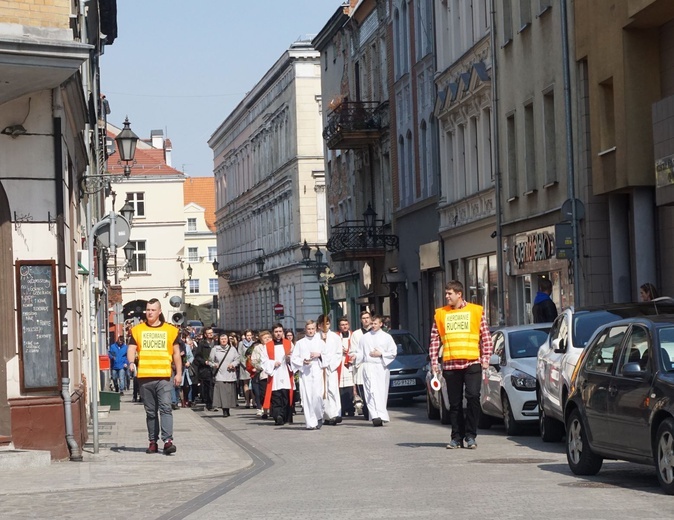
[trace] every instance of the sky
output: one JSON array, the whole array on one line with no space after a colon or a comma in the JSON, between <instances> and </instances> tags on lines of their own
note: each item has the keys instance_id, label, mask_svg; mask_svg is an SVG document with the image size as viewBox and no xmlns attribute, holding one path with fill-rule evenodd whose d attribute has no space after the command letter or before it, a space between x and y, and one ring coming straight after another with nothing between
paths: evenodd
<instances>
[{"instance_id":1,"label":"sky","mask_svg":"<svg viewBox=\"0 0 674 520\"><path fill-rule=\"evenodd\" d=\"M161 129L172 142L172 166L191 177L212 176L213 157L207 141L216 129L294 41L317 35L344 0L117 0L118 37L105 51L101 59L101 90L108 100L111 111L107 121L120 127L127 115L135 133L142 138L149 138L151 130Z\"/></svg>"}]
</instances>

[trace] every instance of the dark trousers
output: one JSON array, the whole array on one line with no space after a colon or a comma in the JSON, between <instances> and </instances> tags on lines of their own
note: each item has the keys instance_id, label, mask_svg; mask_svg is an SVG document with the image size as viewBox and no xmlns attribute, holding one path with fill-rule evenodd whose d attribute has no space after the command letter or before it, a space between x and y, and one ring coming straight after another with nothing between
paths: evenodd
<instances>
[{"instance_id":1,"label":"dark trousers","mask_svg":"<svg viewBox=\"0 0 674 520\"><path fill-rule=\"evenodd\" d=\"M201 379L201 391L202 399L205 405L206 409L211 409L213 405L213 381L210 379Z\"/></svg>"},{"instance_id":2,"label":"dark trousers","mask_svg":"<svg viewBox=\"0 0 674 520\"><path fill-rule=\"evenodd\" d=\"M255 405L256 409L262 409L262 405L264 400L267 384L267 379L260 379L259 374L256 374L251 380L251 385L253 393Z\"/></svg>"},{"instance_id":3,"label":"dark trousers","mask_svg":"<svg viewBox=\"0 0 674 520\"><path fill-rule=\"evenodd\" d=\"M342 416L354 416L355 412L355 408L353 402L354 394L354 390L353 386L348 386L344 387L340 387L340 397L342 413Z\"/></svg>"},{"instance_id":4,"label":"dark trousers","mask_svg":"<svg viewBox=\"0 0 674 520\"><path fill-rule=\"evenodd\" d=\"M282 420L284 424L292 419L292 411L289 398L289 389L282 389L280 390L272 391L271 398L271 415L275 421Z\"/></svg>"},{"instance_id":5,"label":"dark trousers","mask_svg":"<svg viewBox=\"0 0 674 520\"><path fill-rule=\"evenodd\" d=\"M369 420L369 411L365 400L365 396L364 387L362 384L358 384L357 386L356 384L358 394L361 398L363 407L362 408L363 412L363 416L365 420Z\"/></svg>"},{"instance_id":6,"label":"dark trousers","mask_svg":"<svg viewBox=\"0 0 674 520\"><path fill-rule=\"evenodd\" d=\"M480 394L482 371L481 366L478 362L464 369L448 370L443 371L447 387L450 408L449 415L452 431L451 436L453 440L461 441L465 438L475 439L477 434L477 428L480 412ZM464 392L466 400L466 408L464 413L463 404Z\"/></svg>"}]
</instances>

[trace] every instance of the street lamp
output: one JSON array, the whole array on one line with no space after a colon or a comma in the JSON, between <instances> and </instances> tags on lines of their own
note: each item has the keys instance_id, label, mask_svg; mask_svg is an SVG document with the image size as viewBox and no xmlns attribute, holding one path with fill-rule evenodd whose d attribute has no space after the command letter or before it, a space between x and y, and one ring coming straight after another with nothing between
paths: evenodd
<instances>
[{"instance_id":1,"label":"street lamp","mask_svg":"<svg viewBox=\"0 0 674 520\"><path fill-rule=\"evenodd\" d=\"M135 211L132 204L131 204L129 200L128 199L120 210L119 212L131 225Z\"/></svg>"},{"instance_id":2,"label":"street lamp","mask_svg":"<svg viewBox=\"0 0 674 520\"><path fill-rule=\"evenodd\" d=\"M129 163L135 164L135 155L137 143L139 138L130 128L130 123L127 116L124 122L124 126L122 130L115 139L117 144L120 156L119 162L124 162L124 176L129 178L131 171L131 167Z\"/></svg>"},{"instance_id":3,"label":"street lamp","mask_svg":"<svg viewBox=\"0 0 674 520\"><path fill-rule=\"evenodd\" d=\"M314 268L316 272L318 278L322 269L328 265L326 261L324 264L323 259L324 255L317 244L314 256L315 260L311 260L310 256L311 248L305 239L305 241L300 249L302 256L302 261L305 266Z\"/></svg>"},{"instance_id":4,"label":"street lamp","mask_svg":"<svg viewBox=\"0 0 674 520\"><path fill-rule=\"evenodd\" d=\"M131 264L135 250L135 247L130 240L123 248L123 249L127 263L126 264L126 272L130 274L131 268Z\"/></svg>"},{"instance_id":5,"label":"street lamp","mask_svg":"<svg viewBox=\"0 0 674 520\"><path fill-rule=\"evenodd\" d=\"M377 215L376 211L372 208L371 203L368 203L368 206L363 215L366 227L369 228L373 228L375 225Z\"/></svg>"},{"instance_id":6,"label":"street lamp","mask_svg":"<svg viewBox=\"0 0 674 520\"><path fill-rule=\"evenodd\" d=\"M130 128L130 123L127 116L122 131L115 137L116 147L119 152L119 156L118 165L123 166L123 175L110 173L82 176L80 180L80 188L81 194L94 194L105 188L109 188L111 178L115 178L120 179L129 177L131 172L131 165L136 163L135 156L136 149L139 138Z\"/></svg>"},{"instance_id":7,"label":"street lamp","mask_svg":"<svg viewBox=\"0 0 674 520\"><path fill-rule=\"evenodd\" d=\"M193 269L191 265L188 265L187 269L188 279L190 280L192 279Z\"/></svg>"},{"instance_id":8,"label":"street lamp","mask_svg":"<svg viewBox=\"0 0 674 520\"><path fill-rule=\"evenodd\" d=\"M214 259L212 263L213 269L216 274L218 274L219 267L219 263L217 259L218 258Z\"/></svg>"}]
</instances>

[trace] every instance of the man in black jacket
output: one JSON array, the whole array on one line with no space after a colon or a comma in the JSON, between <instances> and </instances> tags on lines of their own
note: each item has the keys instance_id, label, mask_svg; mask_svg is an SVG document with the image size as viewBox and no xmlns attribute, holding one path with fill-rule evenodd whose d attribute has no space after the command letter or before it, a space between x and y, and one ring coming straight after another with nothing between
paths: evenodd
<instances>
[{"instance_id":1,"label":"man in black jacket","mask_svg":"<svg viewBox=\"0 0 674 520\"><path fill-rule=\"evenodd\" d=\"M209 361L210 353L214 343L214 334L212 328L207 328L204 332L204 338L200 340L194 354L194 359L193 363L196 368L201 388L201 393L202 399L207 410L212 410L213 386L212 368Z\"/></svg>"},{"instance_id":2,"label":"man in black jacket","mask_svg":"<svg viewBox=\"0 0 674 520\"><path fill-rule=\"evenodd\" d=\"M541 323L552 322L557 316L558 312L555 304L550 297L552 290L552 283L550 279L546 278L540 278L538 288L538 292L535 298L532 310L533 320L534 323Z\"/></svg>"}]
</instances>

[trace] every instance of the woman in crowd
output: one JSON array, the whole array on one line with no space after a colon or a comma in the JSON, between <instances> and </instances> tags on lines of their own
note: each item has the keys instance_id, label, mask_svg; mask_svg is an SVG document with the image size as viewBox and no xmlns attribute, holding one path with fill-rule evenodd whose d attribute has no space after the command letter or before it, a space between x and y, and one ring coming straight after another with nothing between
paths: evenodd
<instances>
[{"instance_id":1,"label":"woman in crowd","mask_svg":"<svg viewBox=\"0 0 674 520\"><path fill-rule=\"evenodd\" d=\"M259 341L254 343L251 358L251 363L253 371L252 380L252 387L255 400L255 405L257 409L256 416L266 419L268 415L268 410L263 409L263 403L267 385L267 375L263 370L260 364L262 350L266 348L266 343L272 340L272 334L268 331L261 331L259 335Z\"/></svg>"},{"instance_id":2,"label":"woman in crowd","mask_svg":"<svg viewBox=\"0 0 674 520\"><path fill-rule=\"evenodd\" d=\"M214 373L213 408L222 408L223 416L230 417L230 409L236 406L237 397L236 392L236 375L240 360L236 347L231 344L227 334L221 334L218 339L215 346L211 351L209 360Z\"/></svg>"},{"instance_id":3,"label":"woman in crowd","mask_svg":"<svg viewBox=\"0 0 674 520\"><path fill-rule=\"evenodd\" d=\"M250 357L252 353L254 344L253 332L249 329L245 330L241 341L237 345L235 336L233 346L238 349L238 352L240 357L239 374L239 379L241 386L241 392L245 402L245 408L250 409L253 405L254 398L252 390L250 386L251 380L251 375L246 369L247 361Z\"/></svg>"}]
</instances>

